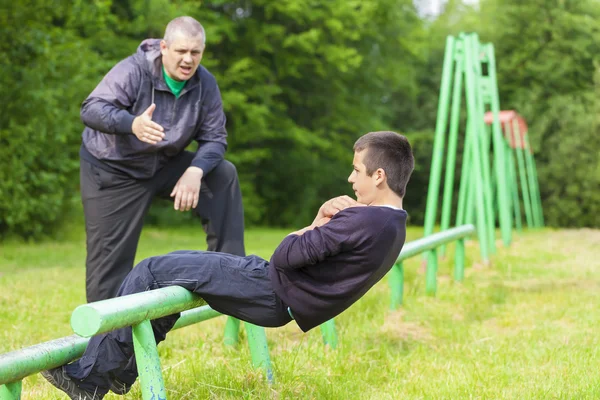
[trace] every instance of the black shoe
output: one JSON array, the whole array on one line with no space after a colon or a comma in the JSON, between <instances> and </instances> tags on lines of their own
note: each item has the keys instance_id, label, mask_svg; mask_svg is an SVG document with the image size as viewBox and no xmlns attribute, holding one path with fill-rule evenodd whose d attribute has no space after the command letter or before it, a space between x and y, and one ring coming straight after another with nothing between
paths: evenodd
<instances>
[{"instance_id":1,"label":"black shoe","mask_svg":"<svg viewBox=\"0 0 600 400\"><path fill-rule=\"evenodd\" d=\"M117 378L116 377L112 377L110 383L110 391L111 391L116 394L120 395L124 395L128 393L131 389L131 386L123 382Z\"/></svg>"},{"instance_id":2,"label":"black shoe","mask_svg":"<svg viewBox=\"0 0 600 400\"><path fill-rule=\"evenodd\" d=\"M89 392L77 386L77 384L69 377L64 369L64 366L41 372L41 375L54 386L68 395L71 400L101 400L105 396L102 394Z\"/></svg>"}]
</instances>

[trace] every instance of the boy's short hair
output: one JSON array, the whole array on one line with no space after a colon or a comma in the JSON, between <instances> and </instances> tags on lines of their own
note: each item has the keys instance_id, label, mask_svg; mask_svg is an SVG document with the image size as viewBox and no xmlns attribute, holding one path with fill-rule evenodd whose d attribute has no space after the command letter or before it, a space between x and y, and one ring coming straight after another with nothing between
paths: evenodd
<instances>
[{"instance_id":1,"label":"boy's short hair","mask_svg":"<svg viewBox=\"0 0 600 400\"><path fill-rule=\"evenodd\" d=\"M367 151L363 159L366 170L368 176L371 176L378 168L382 168L385 172L387 177L387 183L391 190L402 198L405 196L407 184L414 168L414 159L410 144L406 137L395 132L389 131L379 131L368 133L360 137L354 144L354 152Z\"/></svg>"}]
</instances>

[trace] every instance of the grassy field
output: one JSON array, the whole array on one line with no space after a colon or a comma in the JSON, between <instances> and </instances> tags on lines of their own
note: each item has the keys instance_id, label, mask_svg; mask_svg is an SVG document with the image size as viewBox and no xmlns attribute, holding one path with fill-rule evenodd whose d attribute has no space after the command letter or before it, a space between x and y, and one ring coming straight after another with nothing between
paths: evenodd
<instances>
[{"instance_id":1,"label":"grassy field","mask_svg":"<svg viewBox=\"0 0 600 400\"><path fill-rule=\"evenodd\" d=\"M266 383L261 373L252 369L248 350L244 340L238 349L222 346L224 317L173 332L159 347L169 399L402 399L600 399L600 230L545 230L517 235L510 249L499 247L491 266L482 266L478 258L476 243L467 243L468 263L464 285L451 281L451 263L445 261L440 267L438 294L435 298L424 295L424 278L418 258L406 263L405 303L400 311L389 311L389 292L386 280L382 281L352 308L336 319L340 344L335 351L323 347L319 328L303 335L294 322L283 328L267 330L275 376L273 385ZM84 301L84 237L76 228L71 235L61 240L32 244L9 241L0 247L0 353L71 334L68 322L71 310ZM144 230L137 259L178 249L205 249L204 237L196 228ZM247 233L247 251L267 258L287 231L252 230ZM24 380L23 399L59 399L64 398L37 374ZM140 399L141 393L137 383L125 399ZM409 230L409 240L420 237L421 229L415 228ZM105 399L116 399L121 397L110 395Z\"/></svg>"}]
</instances>

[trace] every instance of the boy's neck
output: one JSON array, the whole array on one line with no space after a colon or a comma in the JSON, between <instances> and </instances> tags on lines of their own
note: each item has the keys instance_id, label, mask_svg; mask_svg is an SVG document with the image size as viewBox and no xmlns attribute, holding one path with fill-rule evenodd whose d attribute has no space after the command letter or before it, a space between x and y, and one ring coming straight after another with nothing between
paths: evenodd
<instances>
[{"instance_id":1,"label":"boy's neck","mask_svg":"<svg viewBox=\"0 0 600 400\"><path fill-rule=\"evenodd\" d=\"M368 205L373 206L391 206L403 209L403 199L394 193L386 195L385 195L378 198L370 204Z\"/></svg>"}]
</instances>

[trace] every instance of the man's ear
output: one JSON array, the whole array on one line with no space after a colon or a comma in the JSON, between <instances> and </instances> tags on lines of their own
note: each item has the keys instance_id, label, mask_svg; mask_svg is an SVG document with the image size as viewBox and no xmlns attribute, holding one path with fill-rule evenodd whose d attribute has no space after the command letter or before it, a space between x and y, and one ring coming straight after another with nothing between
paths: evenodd
<instances>
[{"instance_id":1,"label":"man's ear","mask_svg":"<svg viewBox=\"0 0 600 400\"><path fill-rule=\"evenodd\" d=\"M161 40L160 43L161 54L162 53L164 56L164 53L167 49L167 44L165 40Z\"/></svg>"}]
</instances>

